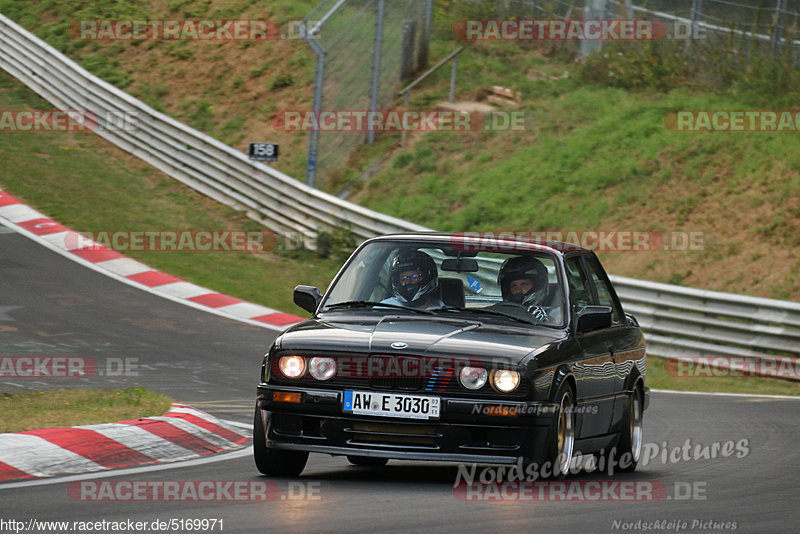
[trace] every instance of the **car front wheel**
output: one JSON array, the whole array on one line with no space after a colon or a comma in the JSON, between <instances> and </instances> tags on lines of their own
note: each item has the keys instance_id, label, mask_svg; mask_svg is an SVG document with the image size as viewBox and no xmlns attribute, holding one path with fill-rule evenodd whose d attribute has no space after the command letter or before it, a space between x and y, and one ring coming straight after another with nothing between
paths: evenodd
<instances>
[{"instance_id":1,"label":"car front wheel","mask_svg":"<svg viewBox=\"0 0 800 534\"><path fill-rule=\"evenodd\" d=\"M253 447L255 464L262 474L270 476L297 476L304 470L308 457L308 452L300 451L291 451L271 449L267 447L266 435L265 430L266 426L262 414L262 410L256 405L253 428Z\"/></svg>"},{"instance_id":2,"label":"car front wheel","mask_svg":"<svg viewBox=\"0 0 800 534\"><path fill-rule=\"evenodd\" d=\"M551 439L549 444L548 459L552 468L552 478L562 478L568 474L572 458L575 438L574 421L574 403L572 391L567 384L563 384L559 389L555 400L560 408L551 433Z\"/></svg>"}]
</instances>

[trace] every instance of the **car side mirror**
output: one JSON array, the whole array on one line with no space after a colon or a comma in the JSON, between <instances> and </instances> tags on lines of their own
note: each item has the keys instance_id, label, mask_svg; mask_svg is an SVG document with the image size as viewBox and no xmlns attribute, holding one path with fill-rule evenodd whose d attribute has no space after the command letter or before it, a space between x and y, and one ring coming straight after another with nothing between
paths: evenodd
<instances>
[{"instance_id":1,"label":"car side mirror","mask_svg":"<svg viewBox=\"0 0 800 534\"><path fill-rule=\"evenodd\" d=\"M612 308L608 306L599 306L592 305L584 307L578 314L577 319L577 332L580 333L610 327L612 322Z\"/></svg>"},{"instance_id":2,"label":"car side mirror","mask_svg":"<svg viewBox=\"0 0 800 534\"><path fill-rule=\"evenodd\" d=\"M293 297L294 303L304 310L313 314L316 310L322 298L322 295L317 287L302 285L297 285L294 290Z\"/></svg>"}]
</instances>

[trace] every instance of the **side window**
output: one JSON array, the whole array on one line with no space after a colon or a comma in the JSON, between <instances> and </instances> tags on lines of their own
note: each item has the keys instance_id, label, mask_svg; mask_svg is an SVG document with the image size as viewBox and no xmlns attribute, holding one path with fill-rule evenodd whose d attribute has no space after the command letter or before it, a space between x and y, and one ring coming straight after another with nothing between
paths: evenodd
<instances>
[{"instance_id":1,"label":"side window","mask_svg":"<svg viewBox=\"0 0 800 534\"><path fill-rule=\"evenodd\" d=\"M391 296L389 274L391 261L395 255L393 254L389 254L377 274L377 282L367 300L374 301L380 301L390 296Z\"/></svg>"},{"instance_id":2,"label":"side window","mask_svg":"<svg viewBox=\"0 0 800 534\"><path fill-rule=\"evenodd\" d=\"M596 258L592 257L586 257L586 264L591 278L594 284L598 297L598 304L604 306L610 306L613 310L612 319L612 323L619 323L621 320L621 314L619 309L615 304L611 295L611 291L605 278L602 274L603 270Z\"/></svg>"},{"instance_id":3,"label":"side window","mask_svg":"<svg viewBox=\"0 0 800 534\"><path fill-rule=\"evenodd\" d=\"M574 256L566 260L567 276L570 292L570 304L574 313L578 313L586 306L592 303L591 294L581 266L580 257Z\"/></svg>"}]
</instances>

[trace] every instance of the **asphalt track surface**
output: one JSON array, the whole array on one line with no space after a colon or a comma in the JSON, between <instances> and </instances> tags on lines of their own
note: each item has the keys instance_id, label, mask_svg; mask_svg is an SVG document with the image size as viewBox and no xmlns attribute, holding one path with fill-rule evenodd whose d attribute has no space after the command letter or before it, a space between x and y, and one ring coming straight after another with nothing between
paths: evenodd
<instances>
[{"instance_id":1,"label":"asphalt track surface","mask_svg":"<svg viewBox=\"0 0 800 534\"><path fill-rule=\"evenodd\" d=\"M75 477L42 485L23 485L0 490L0 520L120 521L147 522L176 519L222 519L213 529L182 529L178 532L492 532L632 532L655 531L734 532L768 532L798 532L800 449L797 444L800 400L654 393L645 417L645 440L658 455L632 475L575 474L571 479L610 483L629 480L658 482L667 494L657 501L581 500L569 502L514 500L503 502L461 501L452 491L457 469L454 465L392 461L384 468L353 467L345 459L313 454L299 479L270 479L260 476L247 452L210 463L174 464L167 469L125 474L104 473L99 481L231 481L264 482L278 491L268 499L249 502L145 501L96 502L77 499L68 492L70 482L89 477ZM250 424L260 358L275 335L271 330L243 324L157 297L94 272L0 226L0 354L7 356L90 356L99 363L135 358L136 376L99 376L63 379L0 379L0 390L7 392L75 387L115 387L137 383L227 419ZM660 452L680 449L687 440L702 447L730 442L739 444L729 458L664 460ZM63 532L80 532L72 526ZM0 521L1 530L11 530Z\"/></svg>"}]
</instances>

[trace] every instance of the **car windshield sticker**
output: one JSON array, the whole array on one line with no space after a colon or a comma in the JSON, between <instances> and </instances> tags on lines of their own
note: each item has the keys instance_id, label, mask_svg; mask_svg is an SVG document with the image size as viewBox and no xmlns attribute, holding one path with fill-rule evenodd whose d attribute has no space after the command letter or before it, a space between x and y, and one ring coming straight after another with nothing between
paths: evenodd
<instances>
[{"instance_id":1,"label":"car windshield sticker","mask_svg":"<svg viewBox=\"0 0 800 534\"><path fill-rule=\"evenodd\" d=\"M468 275L467 278L468 283L468 287L474 292L478 294L482 292L484 288L479 280Z\"/></svg>"}]
</instances>

